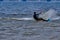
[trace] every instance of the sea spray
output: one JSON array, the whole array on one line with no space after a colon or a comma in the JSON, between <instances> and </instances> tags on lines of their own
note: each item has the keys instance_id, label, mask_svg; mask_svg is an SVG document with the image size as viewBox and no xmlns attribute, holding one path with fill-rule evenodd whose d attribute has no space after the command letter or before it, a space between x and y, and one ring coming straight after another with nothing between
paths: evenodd
<instances>
[{"instance_id":1,"label":"sea spray","mask_svg":"<svg viewBox=\"0 0 60 40\"><path fill-rule=\"evenodd\" d=\"M39 15L39 17L44 19L47 20L51 21L54 20L60 19L59 15L58 17L57 14L58 12L57 11L53 9L49 9L48 11L44 13Z\"/></svg>"}]
</instances>

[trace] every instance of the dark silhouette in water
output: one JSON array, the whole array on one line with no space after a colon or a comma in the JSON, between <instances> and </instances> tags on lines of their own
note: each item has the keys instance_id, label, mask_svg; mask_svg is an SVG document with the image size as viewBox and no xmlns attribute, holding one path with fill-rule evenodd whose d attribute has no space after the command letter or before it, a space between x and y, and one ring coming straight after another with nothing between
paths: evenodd
<instances>
[{"instance_id":1,"label":"dark silhouette in water","mask_svg":"<svg viewBox=\"0 0 60 40\"><path fill-rule=\"evenodd\" d=\"M42 18L38 18L39 14L35 14L37 13L35 11L33 17L36 21L49 21L47 20L46 20Z\"/></svg>"},{"instance_id":2,"label":"dark silhouette in water","mask_svg":"<svg viewBox=\"0 0 60 40\"><path fill-rule=\"evenodd\" d=\"M38 20L38 16L37 18L38 14L37 15L35 11L33 16L35 20Z\"/></svg>"}]
</instances>

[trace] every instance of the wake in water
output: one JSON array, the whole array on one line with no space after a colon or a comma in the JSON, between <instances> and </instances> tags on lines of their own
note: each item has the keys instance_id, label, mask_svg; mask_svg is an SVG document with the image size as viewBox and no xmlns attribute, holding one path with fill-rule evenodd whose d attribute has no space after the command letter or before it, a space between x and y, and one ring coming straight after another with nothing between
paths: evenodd
<instances>
[{"instance_id":1,"label":"wake in water","mask_svg":"<svg viewBox=\"0 0 60 40\"><path fill-rule=\"evenodd\" d=\"M10 19L19 20L35 20L32 18L12 18Z\"/></svg>"},{"instance_id":2,"label":"wake in water","mask_svg":"<svg viewBox=\"0 0 60 40\"><path fill-rule=\"evenodd\" d=\"M53 9L49 9L47 12L39 14L37 16L38 19L41 18L40 20L48 20L49 21L56 20L60 19L60 16L57 16L57 11ZM5 18L8 19L19 20L33 20L34 21L35 20L34 17L30 18L26 17L28 18ZM4 19L2 18L0 18L0 19Z\"/></svg>"}]
</instances>

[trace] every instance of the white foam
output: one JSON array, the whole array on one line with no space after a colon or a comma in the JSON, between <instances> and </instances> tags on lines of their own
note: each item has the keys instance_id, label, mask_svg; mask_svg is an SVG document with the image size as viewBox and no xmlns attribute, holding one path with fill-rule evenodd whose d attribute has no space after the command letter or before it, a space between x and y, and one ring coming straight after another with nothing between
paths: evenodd
<instances>
[{"instance_id":1,"label":"white foam","mask_svg":"<svg viewBox=\"0 0 60 40\"><path fill-rule=\"evenodd\" d=\"M51 9L49 10L43 14L38 16L41 17L46 20L50 19L51 20L56 20L60 19L60 17L55 14L59 13L55 10L53 9Z\"/></svg>"},{"instance_id":2,"label":"white foam","mask_svg":"<svg viewBox=\"0 0 60 40\"><path fill-rule=\"evenodd\" d=\"M19 20L35 20L32 18L12 18L10 19Z\"/></svg>"}]
</instances>

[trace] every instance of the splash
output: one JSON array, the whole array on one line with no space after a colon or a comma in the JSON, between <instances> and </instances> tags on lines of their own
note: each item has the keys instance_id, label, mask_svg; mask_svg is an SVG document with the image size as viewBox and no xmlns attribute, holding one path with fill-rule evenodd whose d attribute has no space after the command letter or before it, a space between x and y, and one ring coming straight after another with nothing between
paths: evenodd
<instances>
[{"instance_id":1,"label":"splash","mask_svg":"<svg viewBox=\"0 0 60 40\"><path fill-rule=\"evenodd\" d=\"M48 19L52 21L52 20L56 20L60 19L59 15L58 17L57 15L57 11L53 9L49 9L48 11L39 15L39 17L44 18L42 19L48 20Z\"/></svg>"}]
</instances>

